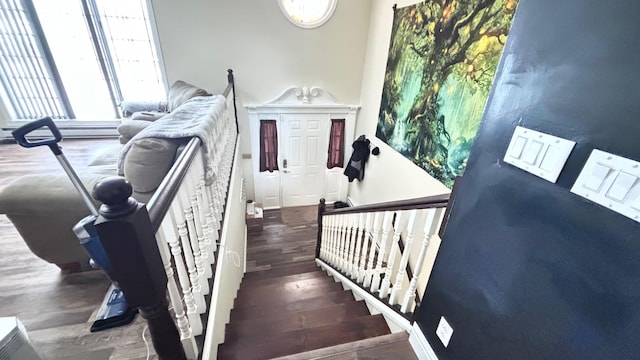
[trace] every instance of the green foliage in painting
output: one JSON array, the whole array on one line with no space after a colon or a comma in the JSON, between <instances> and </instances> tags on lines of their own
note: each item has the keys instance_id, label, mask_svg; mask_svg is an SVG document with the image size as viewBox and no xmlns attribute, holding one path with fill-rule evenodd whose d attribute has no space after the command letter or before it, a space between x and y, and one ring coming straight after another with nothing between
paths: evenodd
<instances>
[{"instance_id":1,"label":"green foliage in painting","mask_svg":"<svg viewBox=\"0 0 640 360\"><path fill-rule=\"evenodd\" d=\"M456 176L462 175L495 73L518 0L433 0L396 10L376 134L381 139L450 188Z\"/></svg>"}]
</instances>

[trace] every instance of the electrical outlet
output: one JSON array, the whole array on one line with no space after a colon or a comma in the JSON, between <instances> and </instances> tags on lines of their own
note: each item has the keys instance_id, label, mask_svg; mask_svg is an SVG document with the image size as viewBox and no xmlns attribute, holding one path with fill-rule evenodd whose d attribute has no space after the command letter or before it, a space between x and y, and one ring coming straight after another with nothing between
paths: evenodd
<instances>
[{"instance_id":1,"label":"electrical outlet","mask_svg":"<svg viewBox=\"0 0 640 360\"><path fill-rule=\"evenodd\" d=\"M450 341L451 337L453 333L453 329L449 323L448 323L444 317L441 317L438 325L436 330L436 334L443 344L445 348L447 347Z\"/></svg>"}]
</instances>

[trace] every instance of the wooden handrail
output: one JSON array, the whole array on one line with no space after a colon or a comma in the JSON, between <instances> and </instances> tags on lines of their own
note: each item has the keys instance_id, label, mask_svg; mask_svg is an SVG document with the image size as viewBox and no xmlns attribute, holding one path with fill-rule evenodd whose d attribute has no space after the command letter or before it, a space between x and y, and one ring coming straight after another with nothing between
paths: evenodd
<instances>
[{"instance_id":1,"label":"wooden handrail","mask_svg":"<svg viewBox=\"0 0 640 360\"><path fill-rule=\"evenodd\" d=\"M438 208L447 206L450 195L448 194L438 195L418 198L406 200L402 200L372 204L336 209L329 209L323 212L323 215L358 213L365 213L379 211L391 211L417 209Z\"/></svg>"},{"instance_id":2,"label":"wooden handrail","mask_svg":"<svg viewBox=\"0 0 640 360\"><path fill-rule=\"evenodd\" d=\"M178 192L190 166L194 160L197 153L200 149L200 138L194 137L188 142L186 146L157 189L147 205L149 215L154 233L157 232L173 200Z\"/></svg>"},{"instance_id":3,"label":"wooden handrail","mask_svg":"<svg viewBox=\"0 0 640 360\"><path fill-rule=\"evenodd\" d=\"M177 193L188 170L195 158L197 150L200 148L201 140L195 137L190 139L186 146L157 189L147 205L148 210L154 232L158 230L164 217ZM228 69L228 76L227 74L228 83L222 94L226 99L234 88L234 77L232 69ZM236 126L236 131L238 131L238 126L237 111L235 107L235 91L233 95L234 110Z\"/></svg>"}]
</instances>

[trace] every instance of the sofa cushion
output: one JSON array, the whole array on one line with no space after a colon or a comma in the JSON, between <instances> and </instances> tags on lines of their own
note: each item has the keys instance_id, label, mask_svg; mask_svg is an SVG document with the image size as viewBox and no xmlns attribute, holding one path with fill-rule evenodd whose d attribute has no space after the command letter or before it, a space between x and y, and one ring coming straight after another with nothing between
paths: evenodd
<instances>
[{"instance_id":1,"label":"sofa cushion","mask_svg":"<svg viewBox=\"0 0 640 360\"><path fill-rule=\"evenodd\" d=\"M131 116L131 120L144 120L148 122L150 121L154 121L162 117L168 113L164 112L156 112L144 111L140 111L138 112L134 112Z\"/></svg>"},{"instance_id":2,"label":"sofa cushion","mask_svg":"<svg viewBox=\"0 0 640 360\"><path fill-rule=\"evenodd\" d=\"M102 148L95 153L93 157L89 162L88 166L103 166L107 165L114 169L114 174L117 167L117 163L122 146L121 144L112 144L114 145L109 145Z\"/></svg>"},{"instance_id":3,"label":"sofa cushion","mask_svg":"<svg viewBox=\"0 0 640 360\"><path fill-rule=\"evenodd\" d=\"M155 191L174 162L177 148L183 140L177 139L144 138L135 141L126 155L124 163L124 176L129 180L136 192L146 193Z\"/></svg>"},{"instance_id":4,"label":"sofa cushion","mask_svg":"<svg viewBox=\"0 0 640 360\"><path fill-rule=\"evenodd\" d=\"M124 137L130 139L143 129L150 125L151 123L150 121L140 120L123 120L117 129L118 133Z\"/></svg>"},{"instance_id":5,"label":"sofa cushion","mask_svg":"<svg viewBox=\"0 0 640 360\"><path fill-rule=\"evenodd\" d=\"M205 90L194 86L190 84L180 80L178 80L170 87L168 97L168 111L172 111L185 102L190 99L197 96L208 96L212 95Z\"/></svg>"}]
</instances>

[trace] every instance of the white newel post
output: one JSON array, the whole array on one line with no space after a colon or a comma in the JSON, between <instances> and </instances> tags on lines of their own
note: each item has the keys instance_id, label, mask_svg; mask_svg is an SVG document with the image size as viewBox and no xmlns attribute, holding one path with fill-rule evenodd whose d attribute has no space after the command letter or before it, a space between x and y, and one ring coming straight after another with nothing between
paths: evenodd
<instances>
[{"instance_id":1,"label":"white newel post","mask_svg":"<svg viewBox=\"0 0 640 360\"><path fill-rule=\"evenodd\" d=\"M412 244L414 239L415 229L415 221L417 214L417 210L413 209L411 212L407 227L407 239L405 244L404 249L399 266L394 286L393 286L389 302L392 306L399 302L398 301L399 296L402 285L402 281L404 278L408 262Z\"/></svg>"},{"instance_id":2,"label":"white newel post","mask_svg":"<svg viewBox=\"0 0 640 360\"><path fill-rule=\"evenodd\" d=\"M391 228L393 217L393 212L389 211L385 211L383 220L382 231L382 236L380 248L375 269L373 275L370 291L373 293L377 292L379 289L381 278L382 265L385 257L389 234Z\"/></svg>"},{"instance_id":3,"label":"white newel post","mask_svg":"<svg viewBox=\"0 0 640 360\"><path fill-rule=\"evenodd\" d=\"M396 219L394 225L394 235L392 241L390 252L388 259L387 268L382 282L381 289L379 295L380 298L383 299L389 294L391 283L391 278L394 264L398 249L398 242L400 239L402 231L401 226L401 221L403 217L403 212L399 210L396 214Z\"/></svg>"}]
</instances>

